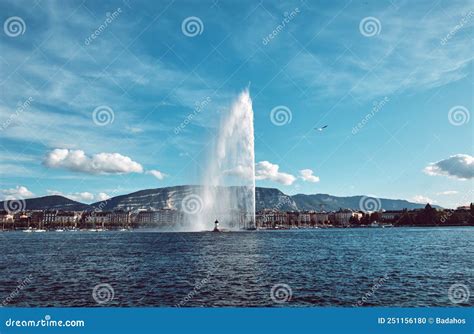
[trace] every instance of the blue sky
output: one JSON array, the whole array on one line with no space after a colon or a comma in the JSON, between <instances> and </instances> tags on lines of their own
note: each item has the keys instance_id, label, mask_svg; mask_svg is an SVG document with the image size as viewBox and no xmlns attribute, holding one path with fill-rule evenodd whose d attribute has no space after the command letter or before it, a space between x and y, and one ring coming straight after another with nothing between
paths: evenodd
<instances>
[{"instance_id":1,"label":"blue sky","mask_svg":"<svg viewBox=\"0 0 474 334\"><path fill-rule=\"evenodd\" d=\"M223 112L249 83L254 112L256 159L261 178L256 185L279 188L286 193L329 193L335 195L367 195L435 203L448 208L473 201L473 54L474 5L468 1L330 1L323 2L291 1L276 3L272 1L129 1L1 1L0 11L4 29L0 35L0 150L1 196L31 197L57 193L86 202L147 188L199 183L209 145ZM321 131L313 129L324 125L329 126ZM283 118L271 118L276 113Z\"/></svg>"}]
</instances>

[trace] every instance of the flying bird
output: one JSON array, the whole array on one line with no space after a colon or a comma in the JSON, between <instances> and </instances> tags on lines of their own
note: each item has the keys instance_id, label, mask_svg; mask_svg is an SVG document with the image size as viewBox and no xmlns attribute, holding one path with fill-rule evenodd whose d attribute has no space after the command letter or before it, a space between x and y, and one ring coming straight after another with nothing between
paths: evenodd
<instances>
[{"instance_id":1,"label":"flying bird","mask_svg":"<svg viewBox=\"0 0 474 334\"><path fill-rule=\"evenodd\" d=\"M324 125L324 126L318 128L314 128L315 130L322 131L326 128L328 127L328 125Z\"/></svg>"}]
</instances>

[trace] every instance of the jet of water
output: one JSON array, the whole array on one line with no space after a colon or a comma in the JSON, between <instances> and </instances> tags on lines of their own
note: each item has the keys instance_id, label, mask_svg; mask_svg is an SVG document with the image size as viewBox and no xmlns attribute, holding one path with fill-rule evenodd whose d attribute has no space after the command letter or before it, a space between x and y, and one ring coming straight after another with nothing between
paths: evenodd
<instances>
[{"instance_id":1,"label":"jet of water","mask_svg":"<svg viewBox=\"0 0 474 334\"><path fill-rule=\"evenodd\" d=\"M209 155L205 172L202 179L203 188L200 195L202 200L202 208L192 223L197 229L210 230L214 227L214 220L218 219L222 227L228 229L255 228L255 163L254 140L254 128L252 103L248 87L240 94L227 111L223 114L220 125L215 138L215 142Z\"/></svg>"}]
</instances>

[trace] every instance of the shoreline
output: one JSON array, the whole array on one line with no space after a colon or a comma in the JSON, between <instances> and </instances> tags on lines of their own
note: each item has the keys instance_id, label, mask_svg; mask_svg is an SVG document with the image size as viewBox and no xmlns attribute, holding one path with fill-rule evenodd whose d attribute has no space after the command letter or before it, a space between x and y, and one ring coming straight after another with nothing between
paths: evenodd
<instances>
[{"instance_id":1,"label":"shoreline","mask_svg":"<svg viewBox=\"0 0 474 334\"><path fill-rule=\"evenodd\" d=\"M345 227L341 226L321 227L282 228L258 228L254 230L247 230L243 229L237 230L228 230L222 231L223 233L242 232L247 232L286 231L305 231L326 230L339 229L337 230L354 229L367 229L374 230L385 229L416 228L431 228L435 229L440 228L465 228L467 227L474 228L473 225L408 225L404 226L393 226L387 227L379 226L375 227L367 226L349 226ZM156 228L132 228L128 229L68 229L61 230L53 229L44 230L40 229L0 229L0 232L8 232L13 233L17 232L30 233L49 233L53 232L58 233L70 233L83 232L91 233L114 232L136 232L171 233L210 233L214 230L190 231L168 230Z\"/></svg>"}]
</instances>

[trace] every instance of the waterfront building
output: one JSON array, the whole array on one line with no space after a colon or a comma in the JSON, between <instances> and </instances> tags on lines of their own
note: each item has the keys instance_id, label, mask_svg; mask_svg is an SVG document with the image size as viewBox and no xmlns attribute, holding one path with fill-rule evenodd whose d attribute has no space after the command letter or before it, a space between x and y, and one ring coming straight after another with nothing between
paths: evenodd
<instances>
[{"instance_id":1,"label":"waterfront building","mask_svg":"<svg viewBox=\"0 0 474 334\"><path fill-rule=\"evenodd\" d=\"M288 227L297 227L299 224L299 212L291 211L292 212L287 212L288 216Z\"/></svg>"},{"instance_id":2,"label":"waterfront building","mask_svg":"<svg viewBox=\"0 0 474 334\"><path fill-rule=\"evenodd\" d=\"M311 225L311 219L312 213L308 211L302 211L304 212L300 212L298 219L298 226L303 227L310 227Z\"/></svg>"},{"instance_id":3,"label":"waterfront building","mask_svg":"<svg viewBox=\"0 0 474 334\"><path fill-rule=\"evenodd\" d=\"M137 226L145 227L154 225L155 219L155 211L147 210L141 210L143 211L139 211L135 217L134 221L134 225Z\"/></svg>"},{"instance_id":4,"label":"waterfront building","mask_svg":"<svg viewBox=\"0 0 474 334\"><path fill-rule=\"evenodd\" d=\"M80 212L70 211L58 211L55 216L54 223L53 222L54 227L58 228L76 228L81 218L81 214Z\"/></svg>"},{"instance_id":5,"label":"waterfront building","mask_svg":"<svg viewBox=\"0 0 474 334\"><path fill-rule=\"evenodd\" d=\"M316 225L317 226L319 226L327 224L329 221L329 214L325 212L314 212L313 214L313 218L312 218Z\"/></svg>"},{"instance_id":6,"label":"waterfront building","mask_svg":"<svg viewBox=\"0 0 474 334\"><path fill-rule=\"evenodd\" d=\"M379 216L381 221L388 221L393 222L397 220L402 216L403 212L404 211L384 211L379 214Z\"/></svg>"},{"instance_id":7,"label":"waterfront building","mask_svg":"<svg viewBox=\"0 0 474 334\"><path fill-rule=\"evenodd\" d=\"M173 208L168 207L157 210L144 210L140 211L135 215L133 223L137 227L171 227L176 226L186 220L184 213Z\"/></svg>"},{"instance_id":8,"label":"waterfront building","mask_svg":"<svg viewBox=\"0 0 474 334\"><path fill-rule=\"evenodd\" d=\"M110 219L111 217L109 212L103 211L94 211L92 212L88 212L83 216L84 226L82 227L89 228L105 228L107 224L108 226L110 223Z\"/></svg>"},{"instance_id":9,"label":"waterfront building","mask_svg":"<svg viewBox=\"0 0 474 334\"><path fill-rule=\"evenodd\" d=\"M348 209L340 209L340 210L334 213L334 222L339 225L347 226L350 222L352 217L359 219L361 219L363 215L362 213Z\"/></svg>"},{"instance_id":10,"label":"waterfront building","mask_svg":"<svg viewBox=\"0 0 474 334\"><path fill-rule=\"evenodd\" d=\"M42 221L41 223L43 227L43 228L47 229L55 225L56 220L56 216L58 212L57 210L45 210L43 213Z\"/></svg>"},{"instance_id":11,"label":"waterfront building","mask_svg":"<svg viewBox=\"0 0 474 334\"><path fill-rule=\"evenodd\" d=\"M256 223L258 228L282 228L288 226L288 213L271 209L265 209L256 213Z\"/></svg>"},{"instance_id":12,"label":"waterfront building","mask_svg":"<svg viewBox=\"0 0 474 334\"><path fill-rule=\"evenodd\" d=\"M118 211L114 211L110 213L109 224L108 228L109 227L114 228L125 228L129 226L130 226L131 220L131 211L119 210Z\"/></svg>"},{"instance_id":13,"label":"waterfront building","mask_svg":"<svg viewBox=\"0 0 474 334\"><path fill-rule=\"evenodd\" d=\"M13 215L13 217L15 224L14 229L22 229L29 228L30 226L30 218L27 212L18 212Z\"/></svg>"},{"instance_id":14,"label":"waterfront building","mask_svg":"<svg viewBox=\"0 0 474 334\"><path fill-rule=\"evenodd\" d=\"M12 229L13 223L14 223L13 214L10 213L10 212L3 210L1 211L0 212L0 222L2 230L8 229Z\"/></svg>"}]
</instances>

